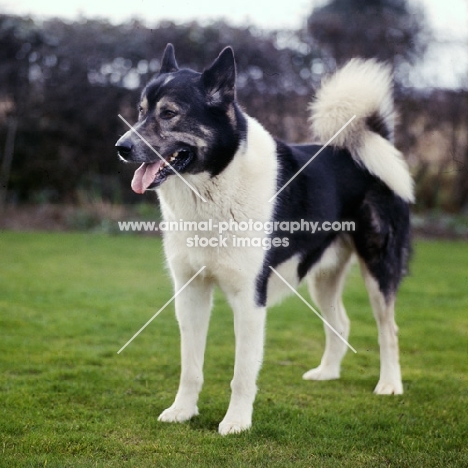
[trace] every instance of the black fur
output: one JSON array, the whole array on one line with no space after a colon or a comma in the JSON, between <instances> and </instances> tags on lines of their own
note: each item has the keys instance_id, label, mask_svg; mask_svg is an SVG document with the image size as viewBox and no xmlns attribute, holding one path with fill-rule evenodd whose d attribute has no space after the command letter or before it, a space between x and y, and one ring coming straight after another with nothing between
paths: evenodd
<instances>
[{"instance_id":1,"label":"black fur","mask_svg":"<svg viewBox=\"0 0 468 468\"><path fill-rule=\"evenodd\" d=\"M274 221L298 221L302 219L322 223L326 221L354 221L356 228L354 232L349 233L359 255L378 282L380 288L388 301L394 295L407 267L410 243L409 209L406 203L366 170L357 164L347 150L327 147L317 158L313 160L277 198L274 217ZM289 239L289 247L272 247L267 253L262 271L257 280L257 305L265 305L268 280L272 273L269 266L275 268L293 256L299 254L300 260L297 273L301 280L320 258L332 241L344 234L332 231L321 231L313 234L305 231L299 231L288 235ZM317 145L290 146L278 141L278 160L281 168L277 187L281 188L321 147ZM283 231L272 232L271 237L284 237Z\"/></svg>"},{"instance_id":2,"label":"black fur","mask_svg":"<svg viewBox=\"0 0 468 468\"><path fill-rule=\"evenodd\" d=\"M161 63L160 73L171 73L175 72L179 70L175 57L175 53L173 45L169 43L166 47L164 51Z\"/></svg>"},{"instance_id":3,"label":"black fur","mask_svg":"<svg viewBox=\"0 0 468 468\"><path fill-rule=\"evenodd\" d=\"M384 117L379 114L375 113L367 118L366 123L369 129L370 130L378 134L384 138L388 140L393 140L393 132L387 126Z\"/></svg>"}]
</instances>

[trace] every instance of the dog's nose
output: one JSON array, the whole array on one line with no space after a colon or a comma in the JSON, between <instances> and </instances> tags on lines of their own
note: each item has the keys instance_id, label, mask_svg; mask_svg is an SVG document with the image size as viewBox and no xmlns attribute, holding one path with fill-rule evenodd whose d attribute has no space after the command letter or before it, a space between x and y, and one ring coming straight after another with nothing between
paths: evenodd
<instances>
[{"instance_id":1,"label":"dog's nose","mask_svg":"<svg viewBox=\"0 0 468 468\"><path fill-rule=\"evenodd\" d=\"M120 157L124 158L122 159L127 159L130 155L132 151L133 147L133 145L132 141L127 132L127 133L122 136L116 143L115 146Z\"/></svg>"}]
</instances>

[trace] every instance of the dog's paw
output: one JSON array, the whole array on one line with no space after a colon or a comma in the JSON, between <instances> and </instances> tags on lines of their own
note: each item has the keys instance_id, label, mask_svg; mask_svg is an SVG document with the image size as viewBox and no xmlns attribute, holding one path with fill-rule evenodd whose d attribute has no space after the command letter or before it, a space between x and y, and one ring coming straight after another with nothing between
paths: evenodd
<instances>
[{"instance_id":1,"label":"dog's paw","mask_svg":"<svg viewBox=\"0 0 468 468\"><path fill-rule=\"evenodd\" d=\"M312 369L305 373L302 377L305 380L332 380L340 378L340 371L335 369L326 368L321 366Z\"/></svg>"},{"instance_id":2,"label":"dog's paw","mask_svg":"<svg viewBox=\"0 0 468 468\"><path fill-rule=\"evenodd\" d=\"M374 391L374 394L381 395L398 395L403 394L403 386L401 382L397 382L379 381Z\"/></svg>"},{"instance_id":3,"label":"dog's paw","mask_svg":"<svg viewBox=\"0 0 468 468\"><path fill-rule=\"evenodd\" d=\"M173 405L162 412L160 416L158 417L158 421L165 422L184 422L199 414L197 407L193 408L189 408L177 407Z\"/></svg>"},{"instance_id":4,"label":"dog's paw","mask_svg":"<svg viewBox=\"0 0 468 468\"><path fill-rule=\"evenodd\" d=\"M231 434L238 434L251 428L251 422L229 421L224 420L219 424L218 433L224 436Z\"/></svg>"}]
</instances>

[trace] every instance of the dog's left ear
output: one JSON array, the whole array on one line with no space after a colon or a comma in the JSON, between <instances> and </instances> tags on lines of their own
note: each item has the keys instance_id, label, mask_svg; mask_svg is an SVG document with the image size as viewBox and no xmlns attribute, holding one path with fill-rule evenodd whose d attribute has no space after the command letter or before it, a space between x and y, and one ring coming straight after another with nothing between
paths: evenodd
<instances>
[{"instance_id":1,"label":"dog's left ear","mask_svg":"<svg viewBox=\"0 0 468 468\"><path fill-rule=\"evenodd\" d=\"M202 77L202 81L211 103L213 104L228 103L234 101L235 95L236 68L233 49L230 47L226 47L219 55L210 67L203 72Z\"/></svg>"},{"instance_id":2,"label":"dog's left ear","mask_svg":"<svg viewBox=\"0 0 468 468\"><path fill-rule=\"evenodd\" d=\"M179 69L178 65L175 58L175 53L173 45L170 43L168 43L165 48L161 62L161 66L160 73L170 73L178 71Z\"/></svg>"}]
</instances>

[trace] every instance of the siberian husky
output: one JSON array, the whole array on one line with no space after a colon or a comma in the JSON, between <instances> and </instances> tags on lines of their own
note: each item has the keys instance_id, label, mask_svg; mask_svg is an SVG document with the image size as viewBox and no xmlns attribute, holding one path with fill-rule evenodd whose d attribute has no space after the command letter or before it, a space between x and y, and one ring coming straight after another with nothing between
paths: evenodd
<instances>
[{"instance_id":1,"label":"siberian husky","mask_svg":"<svg viewBox=\"0 0 468 468\"><path fill-rule=\"evenodd\" d=\"M164 249L176 292L175 307L180 330L182 362L180 384L174 403L158 417L161 422L183 422L198 414L197 401L202 386L204 353L214 285L220 286L233 310L236 345L231 400L226 414L218 428L222 435L241 432L251 427L257 379L263 355L266 306L278 300L303 280L307 282L311 296L325 318L326 346L320 365L302 375L305 380L324 380L340 378L340 364L347 349L349 322L341 298L346 273L353 256L358 259L378 327L381 359L380 378L374 392L380 395L403 393L394 310L396 293L406 269L410 247L409 202L413 202L413 183L405 160L393 144L394 115L391 70L377 61L354 59L326 80L310 104L311 133L321 144L290 145L274 139L258 121L246 115L236 100L236 68L233 49L226 47L209 68L201 73L177 66L173 45L168 44L163 55L160 72L150 81L141 94L138 123L115 143L119 154L124 161L139 164L132 181L132 189L139 194L151 189L157 191L165 223L191 222L192 230L172 230L164 234ZM332 229L344 222L356 228L350 232ZM286 232L283 226L295 226ZM223 226L222 239L218 227Z\"/></svg>"}]
</instances>

